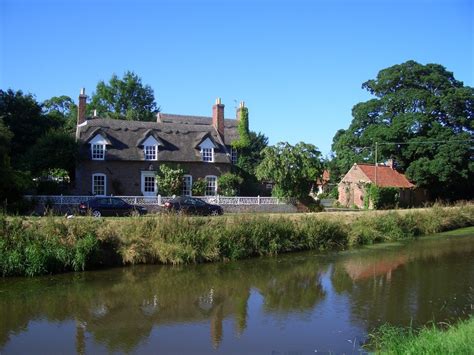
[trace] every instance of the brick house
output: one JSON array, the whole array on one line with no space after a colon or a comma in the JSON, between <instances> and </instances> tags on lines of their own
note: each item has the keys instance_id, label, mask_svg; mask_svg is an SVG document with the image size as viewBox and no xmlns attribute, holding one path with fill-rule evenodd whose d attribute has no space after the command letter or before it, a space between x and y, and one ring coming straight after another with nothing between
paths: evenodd
<instances>
[{"instance_id":1,"label":"brick house","mask_svg":"<svg viewBox=\"0 0 474 355\"><path fill-rule=\"evenodd\" d=\"M238 138L237 126L244 103L240 103L236 119L224 119L224 106L218 98L212 109L212 117L190 116L158 113L156 122L149 122L107 119L96 117L86 117L86 96L83 88L79 100L76 138L79 144L79 158L76 169L76 180L75 193L81 195L117 195L154 196L159 194L159 187L156 182L155 175L161 163L178 164L185 172L182 190L183 195L190 195L193 182L200 178L206 181L206 195L215 195L217 191L217 178L222 174L230 171L237 158L237 152L231 148L231 143Z\"/></svg>"},{"instance_id":2,"label":"brick house","mask_svg":"<svg viewBox=\"0 0 474 355\"><path fill-rule=\"evenodd\" d=\"M379 164L376 166L372 164L354 164L338 185L339 196L338 200L341 205L348 207L355 205L360 208L364 208L364 200L366 192L365 188L367 184L375 184L381 187L393 187L399 189L399 202L403 205L411 206L420 204L425 198L425 192L421 190L416 189L414 185L407 179L405 175L399 172L394 168L392 159L385 164Z\"/></svg>"}]
</instances>

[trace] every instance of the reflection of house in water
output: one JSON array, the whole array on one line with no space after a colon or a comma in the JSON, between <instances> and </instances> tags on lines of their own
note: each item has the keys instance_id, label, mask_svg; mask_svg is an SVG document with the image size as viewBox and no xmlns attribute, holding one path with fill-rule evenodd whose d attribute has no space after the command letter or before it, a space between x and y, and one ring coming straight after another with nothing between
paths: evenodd
<instances>
[{"instance_id":1,"label":"reflection of house in water","mask_svg":"<svg viewBox=\"0 0 474 355\"><path fill-rule=\"evenodd\" d=\"M350 259L344 262L344 267L347 273L353 281L356 281L382 275L386 275L388 280L390 280L392 271L409 261L407 255L400 255L392 258L377 260L372 260L368 263L366 259Z\"/></svg>"}]
</instances>

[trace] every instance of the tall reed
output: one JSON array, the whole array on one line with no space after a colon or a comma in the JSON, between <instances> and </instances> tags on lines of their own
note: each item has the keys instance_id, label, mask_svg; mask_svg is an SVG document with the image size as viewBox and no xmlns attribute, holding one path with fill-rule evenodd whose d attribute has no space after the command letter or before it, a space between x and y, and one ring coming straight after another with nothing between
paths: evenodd
<instances>
[{"instance_id":1,"label":"tall reed","mask_svg":"<svg viewBox=\"0 0 474 355\"><path fill-rule=\"evenodd\" d=\"M319 250L344 249L355 246L404 239L474 225L474 205L447 208L437 207L421 210L382 213L362 212L355 217L334 219L325 214L290 216L282 215L278 217L263 215L232 215L220 217L188 217L172 215L104 219L95 219L90 217L67 219L50 216L43 218L32 218L0 216L0 272L3 276L18 275L36 275L69 271L78 271L106 265L121 265L147 263L180 264L233 260L255 256L272 255L292 251L315 249Z\"/></svg>"}]
</instances>

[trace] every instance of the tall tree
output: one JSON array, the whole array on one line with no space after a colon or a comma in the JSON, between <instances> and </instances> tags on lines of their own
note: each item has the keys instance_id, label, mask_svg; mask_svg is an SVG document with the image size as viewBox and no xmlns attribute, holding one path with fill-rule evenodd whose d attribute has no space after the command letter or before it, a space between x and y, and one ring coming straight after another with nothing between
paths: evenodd
<instances>
[{"instance_id":1,"label":"tall tree","mask_svg":"<svg viewBox=\"0 0 474 355\"><path fill-rule=\"evenodd\" d=\"M72 134L75 132L77 120L77 106L69 96L63 95L61 96L56 96L44 101L42 104L43 109L43 113L57 120L62 123L64 130Z\"/></svg>"},{"instance_id":2,"label":"tall tree","mask_svg":"<svg viewBox=\"0 0 474 355\"><path fill-rule=\"evenodd\" d=\"M240 145L240 148L237 148L237 163L235 167L235 172L243 179L239 189L239 193L244 196L254 196L265 192L261 191L261 186L256 177L256 168L263 159L261 153L264 148L268 146L268 139L264 134L251 131L249 131L246 145Z\"/></svg>"},{"instance_id":3,"label":"tall tree","mask_svg":"<svg viewBox=\"0 0 474 355\"><path fill-rule=\"evenodd\" d=\"M51 129L59 128L62 124L57 118L42 114L42 107L31 94L25 94L21 91L14 91L10 89L6 91L0 89L0 117L13 135L11 139L11 162L13 167L20 167L23 156L41 136Z\"/></svg>"},{"instance_id":4,"label":"tall tree","mask_svg":"<svg viewBox=\"0 0 474 355\"><path fill-rule=\"evenodd\" d=\"M160 111L155 101L153 89L148 85L143 85L140 77L128 70L121 79L115 73L107 84L101 80L97 85L96 90L92 96L90 105L88 107L90 111L97 110L98 114L111 118L122 119L146 121L151 121L155 120L155 114Z\"/></svg>"},{"instance_id":5,"label":"tall tree","mask_svg":"<svg viewBox=\"0 0 474 355\"><path fill-rule=\"evenodd\" d=\"M36 143L31 148L25 158L27 165L33 176L38 177L46 175L53 169L61 169L67 171L69 177L73 180L77 151L77 144L73 136L70 134L61 130L54 131L51 131L40 137Z\"/></svg>"},{"instance_id":6,"label":"tall tree","mask_svg":"<svg viewBox=\"0 0 474 355\"><path fill-rule=\"evenodd\" d=\"M419 186L427 188L433 198L445 198L452 199L473 197L473 191L470 187L474 177L474 165L472 152L474 133L474 89L455 79L453 74L440 65L436 64L423 65L413 61L407 62L381 70L375 79L363 83L362 87L376 97L368 101L356 104L352 110L353 120L347 130L339 130L334 137L332 148L335 153L341 171L347 171L353 163L366 161L374 163L375 142L380 143L378 147L378 161L394 157L400 170L406 171L407 176Z\"/></svg>"},{"instance_id":7,"label":"tall tree","mask_svg":"<svg viewBox=\"0 0 474 355\"><path fill-rule=\"evenodd\" d=\"M293 146L285 142L281 142L273 146L269 146L262 151L263 160L256 170L256 174L259 179L265 179L273 181L275 184L273 191L277 196L305 198L309 193L312 185L318 176L322 176L323 165L321 159L321 154L314 145L301 142Z\"/></svg>"}]
</instances>

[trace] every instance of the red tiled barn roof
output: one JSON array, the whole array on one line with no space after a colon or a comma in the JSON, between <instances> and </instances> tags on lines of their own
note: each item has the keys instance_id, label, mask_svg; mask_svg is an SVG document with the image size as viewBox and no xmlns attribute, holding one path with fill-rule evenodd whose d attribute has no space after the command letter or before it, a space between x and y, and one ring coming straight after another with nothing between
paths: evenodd
<instances>
[{"instance_id":1,"label":"red tiled barn roof","mask_svg":"<svg viewBox=\"0 0 474 355\"><path fill-rule=\"evenodd\" d=\"M411 188L415 186L407 180L404 174L400 173L388 166L378 165L377 168L377 186L386 187ZM358 166L369 179L375 184L375 166L368 164L357 164Z\"/></svg>"},{"instance_id":2,"label":"red tiled barn roof","mask_svg":"<svg viewBox=\"0 0 474 355\"><path fill-rule=\"evenodd\" d=\"M330 180L330 174L328 170L324 170L323 172L322 179L318 178L316 181L316 184L319 185L323 185L327 184Z\"/></svg>"}]
</instances>

